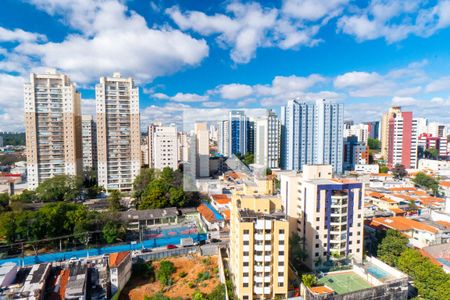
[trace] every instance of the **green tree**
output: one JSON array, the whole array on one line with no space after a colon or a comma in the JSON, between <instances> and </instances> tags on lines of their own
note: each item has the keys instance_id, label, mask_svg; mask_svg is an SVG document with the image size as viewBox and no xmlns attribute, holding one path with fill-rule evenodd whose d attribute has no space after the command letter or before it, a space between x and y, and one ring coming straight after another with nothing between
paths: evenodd
<instances>
[{"instance_id":1,"label":"green tree","mask_svg":"<svg viewBox=\"0 0 450 300\"><path fill-rule=\"evenodd\" d=\"M422 172L420 172L416 174L416 175L413 179L413 181L416 185L430 189L435 195L438 193L439 187L439 182L431 176L427 175Z\"/></svg>"},{"instance_id":2,"label":"green tree","mask_svg":"<svg viewBox=\"0 0 450 300\"><path fill-rule=\"evenodd\" d=\"M249 166L249 165L254 163L254 154L250 153L247 153L243 156L242 161L245 165Z\"/></svg>"},{"instance_id":3,"label":"green tree","mask_svg":"<svg viewBox=\"0 0 450 300\"><path fill-rule=\"evenodd\" d=\"M120 222L109 220L104 226L102 230L102 233L105 240L108 244L114 243L115 242L123 237L125 233L125 230L123 226Z\"/></svg>"},{"instance_id":4,"label":"green tree","mask_svg":"<svg viewBox=\"0 0 450 300\"><path fill-rule=\"evenodd\" d=\"M187 196L182 187L171 187L169 191L170 197L170 205L176 207L181 207L185 206L188 199L187 200Z\"/></svg>"},{"instance_id":5,"label":"green tree","mask_svg":"<svg viewBox=\"0 0 450 300\"><path fill-rule=\"evenodd\" d=\"M317 277L313 274L303 274L301 279L302 279L303 284L307 287L312 287L316 285L317 283Z\"/></svg>"},{"instance_id":6,"label":"green tree","mask_svg":"<svg viewBox=\"0 0 450 300\"><path fill-rule=\"evenodd\" d=\"M426 158L433 159L438 159L439 155L439 151L435 148L431 147L431 148L425 150L424 153Z\"/></svg>"},{"instance_id":7,"label":"green tree","mask_svg":"<svg viewBox=\"0 0 450 300\"><path fill-rule=\"evenodd\" d=\"M404 165L400 164L396 164L392 170L393 176L398 179L400 179L404 178L408 174L406 170Z\"/></svg>"},{"instance_id":8,"label":"green tree","mask_svg":"<svg viewBox=\"0 0 450 300\"><path fill-rule=\"evenodd\" d=\"M387 173L389 172L389 168L385 165L380 165L379 169L379 173Z\"/></svg>"},{"instance_id":9,"label":"green tree","mask_svg":"<svg viewBox=\"0 0 450 300\"><path fill-rule=\"evenodd\" d=\"M16 218L14 213L12 212L5 212L1 214L0 215L0 237L4 238L8 243L12 243L15 242L16 238Z\"/></svg>"},{"instance_id":10,"label":"green tree","mask_svg":"<svg viewBox=\"0 0 450 300\"><path fill-rule=\"evenodd\" d=\"M82 182L81 178L75 176L65 175L57 175L42 182L36 189L37 198L45 202L68 201L74 200L80 196L80 192L82 187Z\"/></svg>"},{"instance_id":11,"label":"green tree","mask_svg":"<svg viewBox=\"0 0 450 300\"><path fill-rule=\"evenodd\" d=\"M154 278L154 271L153 266L149 263L145 262L142 258L138 258L136 262L132 264L132 275L138 278L142 278L147 280L152 279L153 282Z\"/></svg>"},{"instance_id":12,"label":"green tree","mask_svg":"<svg viewBox=\"0 0 450 300\"><path fill-rule=\"evenodd\" d=\"M170 285L171 283L171 278L172 274L176 271L175 267L173 263L169 261L162 261L159 268L156 273L156 276L159 281L164 285Z\"/></svg>"},{"instance_id":13,"label":"green tree","mask_svg":"<svg viewBox=\"0 0 450 300\"><path fill-rule=\"evenodd\" d=\"M82 184L84 193L88 199L96 198L98 195L104 191L103 187L98 186L97 174L96 170L92 168L88 170L84 170L83 175L83 182Z\"/></svg>"},{"instance_id":14,"label":"green tree","mask_svg":"<svg viewBox=\"0 0 450 300\"><path fill-rule=\"evenodd\" d=\"M35 191L24 189L21 194L16 194L11 197L12 201L16 202L29 203L33 202L37 200L37 196Z\"/></svg>"},{"instance_id":15,"label":"green tree","mask_svg":"<svg viewBox=\"0 0 450 300\"><path fill-rule=\"evenodd\" d=\"M107 198L109 210L112 211L117 211L122 209L121 201L122 197L122 195L120 191L116 190L112 190L108 196Z\"/></svg>"},{"instance_id":16,"label":"green tree","mask_svg":"<svg viewBox=\"0 0 450 300\"><path fill-rule=\"evenodd\" d=\"M225 299L225 285L221 284L219 286L218 284L210 294L208 294L207 299L210 300L221 300Z\"/></svg>"},{"instance_id":17,"label":"green tree","mask_svg":"<svg viewBox=\"0 0 450 300\"><path fill-rule=\"evenodd\" d=\"M307 257L307 255L303 248L303 245L301 237L296 233L294 233L290 236L289 245L289 256L291 263L297 270L300 269L300 265L304 262Z\"/></svg>"},{"instance_id":18,"label":"green tree","mask_svg":"<svg viewBox=\"0 0 450 300\"><path fill-rule=\"evenodd\" d=\"M9 209L9 204L11 199L8 193L0 193L0 212L5 211Z\"/></svg>"},{"instance_id":19,"label":"green tree","mask_svg":"<svg viewBox=\"0 0 450 300\"><path fill-rule=\"evenodd\" d=\"M139 209L146 209L163 208L169 206L169 198L168 200L169 190L170 186L164 182L160 178L151 182L146 188L144 192L141 197L141 201L139 205Z\"/></svg>"},{"instance_id":20,"label":"green tree","mask_svg":"<svg viewBox=\"0 0 450 300\"><path fill-rule=\"evenodd\" d=\"M140 173L135 179L133 183L133 193L134 197L140 199L142 194L147 186L155 179L156 179L156 173L155 169L151 168L141 168Z\"/></svg>"},{"instance_id":21,"label":"green tree","mask_svg":"<svg viewBox=\"0 0 450 300\"><path fill-rule=\"evenodd\" d=\"M397 261L400 256L407 248L408 239L402 235L397 231L389 229L386 233L386 235L378 246L377 254L380 259L386 263L392 266L397 266Z\"/></svg>"},{"instance_id":22,"label":"green tree","mask_svg":"<svg viewBox=\"0 0 450 300\"><path fill-rule=\"evenodd\" d=\"M377 139L373 138L368 138L368 142L367 143L369 147L369 149L378 150L379 150L381 146L381 142Z\"/></svg>"},{"instance_id":23,"label":"green tree","mask_svg":"<svg viewBox=\"0 0 450 300\"><path fill-rule=\"evenodd\" d=\"M450 299L450 274L446 274L441 267L434 265L428 258L421 255L417 250L408 248L402 253L398 259L398 263L397 267L402 271L406 273L414 280L414 284L418 291L420 298L433 300Z\"/></svg>"}]
</instances>

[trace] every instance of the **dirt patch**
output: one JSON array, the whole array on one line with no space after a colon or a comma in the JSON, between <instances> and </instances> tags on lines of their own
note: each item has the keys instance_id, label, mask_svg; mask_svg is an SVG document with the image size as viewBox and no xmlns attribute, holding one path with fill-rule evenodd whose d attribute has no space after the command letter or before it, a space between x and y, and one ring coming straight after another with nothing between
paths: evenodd
<instances>
[{"instance_id":1,"label":"dirt patch","mask_svg":"<svg viewBox=\"0 0 450 300\"><path fill-rule=\"evenodd\" d=\"M189 255L180 257L171 257L164 259L172 262L176 268L176 272L172 275L173 283L170 287L164 287L159 281L151 282L144 281L140 278L132 277L121 294L120 300L143 300L145 296L150 296L162 292L165 296L173 298L180 297L183 299L192 299L192 295L197 289L206 294L211 293L216 286L220 284L218 277L217 256L207 257L196 255ZM210 278L197 282L198 274L208 272ZM161 261L154 261L152 264L156 272L158 269ZM187 274L183 277L180 275L184 273Z\"/></svg>"}]
</instances>

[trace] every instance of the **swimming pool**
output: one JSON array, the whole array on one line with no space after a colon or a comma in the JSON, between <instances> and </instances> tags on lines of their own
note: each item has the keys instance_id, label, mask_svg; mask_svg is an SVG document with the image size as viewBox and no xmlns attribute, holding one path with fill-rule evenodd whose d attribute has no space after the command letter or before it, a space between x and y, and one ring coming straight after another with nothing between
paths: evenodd
<instances>
[{"instance_id":1,"label":"swimming pool","mask_svg":"<svg viewBox=\"0 0 450 300\"><path fill-rule=\"evenodd\" d=\"M219 221L223 221L224 219L222 215L209 203L207 202L203 202L214 214L215 218Z\"/></svg>"},{"instance_id":2,"label":"swimming pool","mask_svg":"<svg viewBox=\"0 0 450 300\"><path fill-rule=\"evenodd\" d=\"M0 259L0 265L9 262L15 263L18 265L29 265L41 263L57 262L58 261L67 260L71 258L82 258L92 256L96 256L124 251L137 250L145 248L154 248L168 245L169 244L180 244L180 239L189 237L193 238L194 242L202 241L207 239L207 235L204 233L196 233L194 234L180 234L176 236L159 238L150 239L142 241L142 243L126 244L96 248L62 252L42 254L35 256L29 256L4 259Z\"/></svg>"},{"instance_id":3,"label":"swimming pool","mask_svg":"<svg viewBox=\"0 0 450 300\"><path fill-rule=\"evenodd\" d=\"M375 266L372 266L367 269L369 273L378 279L385 279L390 276L388 273L381 269Z\"/></svg>"}]
</instances>

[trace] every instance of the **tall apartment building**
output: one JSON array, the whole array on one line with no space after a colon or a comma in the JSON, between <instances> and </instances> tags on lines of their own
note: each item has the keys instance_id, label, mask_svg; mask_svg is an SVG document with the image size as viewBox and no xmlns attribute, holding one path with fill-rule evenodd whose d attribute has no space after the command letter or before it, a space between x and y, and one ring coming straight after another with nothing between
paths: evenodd
<instances>
[{"instance_id":1,"label":"tall apartment building","mask_svg":"<svg viewBox=\"0 0 450 300\"><path fill-rule=\"evenodd\" d=\"M417 124L417 120L413 119L413 115L412 112L400 112L398 113L394 113L389 120L388 150L388 160L387 167L392 168L398 164L404 165L407 168L417 168L417 151L418 147Z\"/></svg>"},{"instance_id":2,"label":"tall apartment building","mask_svg":"<svg viewBox=\"0 0 450 300\"><path fill-rule=\"evenodd\" d=\"M163 125L159 122L155 122L157 123L153 123L148 126L148 134L147 138L148 144L148 148L149 166L150 168L154 168L154 160L155 162L154 155L154 151L153 147L154 135L156 131L156 128L161 126Z\"/></svg>"},{"instance_id":3,"label":"tall apartment building","mask_svg":"<svg viewBox=\"0 0 450 300\"><path fill-rule=\"evenodd\" d=\"M179 132L177 133L178 137L178 160L181 162L187 162L189 157L189 146L188 137L186 133L184 132Z\"/></svg>"},{"instance_id":4,"label":"tall apartment building","mask_svg":"<svg viewBox=\"0 0 450 300\"><path fill-rule=\"evenodd\" d=\"M439 136L434 136L431 134L423 133L419 135L418 140L418 153L420 153L419 157L424 157L424 154L425 150L428 150L432 148L436 149L439 157L443 157L443 158L447 157L449 152L448 149L448 145L447 136L437 137Z\"/></svg>"},{"instance_id":5,"label":"tall apartment building","mask_svg":"<svg viewBox=\"0 0 450 300\"><path fill-rule=\"evenodd\" d=\"M224 120L219 122L218 127L218 152L224 156L229 156L229 139L230 134L229 127L229 122L228 120Z\"/></svg>"},{"instance_id":6,"label":"tall apartment building","mask_svg":"<svg viewBox=\"0 0 450 300\"><path fill-rule=\"evenodd\" d=\"M301 170L305 164L332 164L334 172L342 173L343 163L342 159L343 155L343 105L326 102L325 100L318 100L315 104L302 102L295 100L290 100L287 105L281 108L282 140L282 147L281 158L282 168L288 170Z\"/></svg>"},{"instance_id":7,"label":"tall apartment building","mask_svg":"<svg viewBox=\"0 0 450 300\"><path fill-rule=\"evenodd\" d=\"M355 165L364 165L369 164L369 149L368 145L358 141L358 137L352 135L344 138L344 170L350 171L355 169Z\"/></svg>"},{"instance_id":8,"label":"tall apartment building","mask_svg":"<svg viewBox=\"0 0 450 300\"><path fill-rule=\"evenodd\" d=\"M255 121L248 119L247 120L247 129L246 134L247 138L246 145L247 148L246 153L249 153L254 154L256 150L255 149L255 138L256 140L255 134L256 130L255 128L256 124Z\"/></svg>"},{"instance_id":9,"label":"tall apartment building","mask_svg":"<svg viewBox=\"0 0 450 300\"><path fill-rule=\"evenodd\" d=\"M390 108L388 112L387 112L382 115L381 126L381 134L380 132L381 140L381 153L382 157L386 160L388 159L389 137L389 121L394 114L402 113L401 112L401 108L398 106L394 106Z\"/></svg>"},{"instance_id":10,"label":"tall apartment building","mask_svg":"<svg viewBox=\"0 0 450 300\"><path fill-rule=\"evenodd\" d=\"M380 140L380 121L372 121L370 122L364 123L368 125L369 137L370 138L376 139Z\"/></svg>"},{"instance_id":11,"label":"tall apartment building","mask_svg":"<svg viewBox=\"0 0 450 300\"><path fill-rule=\"evenodd\" d=\"M151 156L153 160L151 164L153 168L162 170L166 167L169 167L175 170L178 168L179 155L178 142L178 138L177 129L175 125L170 126L155 126L152 135L152 140L149 140L149 144L152 144L152 154Z\"/></svg>"},{"instance_id":12,"label":"tall apartment building","mask_svg":"<svg viewBox=\"0 0 450 300\"><path fill-rule=\"evenodd\" d=\"M325 265L330 265L337 261L352 259L359 263L363 260L363 236L364 220L363 213L364 191L362 183L332 178L332 165L305 165L301 174L289 173L281 175L281 193L282 201L291 224L297 224L290 230L297 233L302 239L301 246L307 254L306 265L313 270Z\"/></svg>"},{"instance_id":13,"label":"tall apartment building","mask_svg":"<svg viewBox=\"0 0 450 300\"><path fill-rule=\"evenodd\" d=\"M141 152L140 141L141 137L140 128L139 101L139 91L132 78L124 78L118 73L114 73L112 77L101 77L100 82L96 87L97 135L98 167L98 179L99 185L104 187L108 191L113 190L130 191L135 177L139 174L141 166Z\"/></svg>"},{"instance_id":14,"label":"tall apartment building","mask_svg":"<svg viewBox=\"0 0 450 300\"><path fill-rule=\"evenodd\" d=\"M230 111L229 114L229 155L235 154L239 154L243 155L247 153L248 148L247 147L247 133L248 131L247 118L244 111Z\"/></svg>"},{"instance_id":15,"label":"tall apartment building","mask_svg":"<svg viewBox=\"0 0 450 300\"><path fill-rule=\"evenodd\" d=\"M280 198L270 195L265 195L237 193L232 196L231 222L230 229L230 268L235 288L235 292L238 299L275 299L286 299L288 290L289 232L289 224L283 211Z\"/></svg>"},{"instance_id":16,"label":"tall apartment building","mask_svg":"<svg viewBox=\"0 0 450 300\"><path fill-rule=\"evenodd\" d=\"M196 173L197 177L209 177L209 131L206 123L196 123L194 127L194 131L196 144Z\"/></svg>"},{"instance_id":17,"label":"tall apartment building","mask_svg":"<svg viewBox=\"0 0 450 300\"><path fill-rule=\"evenodd\" d=\"M149 148L148 141L148 135L146 136L142 136L141 139L141 160L142 166L148 166L149 164L149 153L148 146Z\"/></svg>"},{"instance_id":18,"label":"tall apartment building","mask_svg":"<svg viewBox=\"0 0 450 300\"><path fill-rule=\"evenodd\" d=\"M49 70L43 74L31 74L29 83L24 84L24 102L27 155L27 163L28 185L29 189L34 189L43 181L56 175L82 175L82 169L81 113L80 102L80 95L75 86L66 75L58 73L54 70Z\"/></svg>"},{"instance_id":19,"label":"tall apartment building","mask_svg":"<svg viewBox=\"0 0 450 300\"><path fill-rule=\"evenodd\" d=\"M261 118L256 121L255 132L255 163L270 168L279 168L280 164L281 128L281 124L275 112L268 110L267 115Z\"/></svg>"},{"instance_id":20,"label":"tall apartment building","mask_svg":"<svg viewBox=\"0 0 450 300\"><path fill-rule=\"evenodd\" d=\"M369 135L369 125L365 124L355 124L357 125L353 125L345 126L343 133L344 138L352 136L356 136L358 140L358 142L365 144L367 144L368 139Z\"/></svg>"},{"instance_id":21,"label":"tall apartment building","mask_svg":"<svg viewBox=\"0 0 450 300\"><path fill-rule=\"evenodd\" d=\"M97 171L97 141L96 124L93 116L89 115L82 115L82 146L83 166L83 170L87 171L92 170Z\"/></svg>"}]
</instances>

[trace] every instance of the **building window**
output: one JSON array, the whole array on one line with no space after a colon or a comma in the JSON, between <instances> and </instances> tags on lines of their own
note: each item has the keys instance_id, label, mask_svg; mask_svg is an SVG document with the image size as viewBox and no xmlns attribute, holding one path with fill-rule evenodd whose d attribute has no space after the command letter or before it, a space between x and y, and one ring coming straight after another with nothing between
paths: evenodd
<instances>
[{"instance_id":1,"label":"building window","mask_svg":"<svg viewBox=\"0 0 450 300\"><path fill-rule=\"evenodd\" d=\"M249 245L249 241L245 241L244 240L243 245Z\"/></svg>"},{"instance_id":2,"label":"building window","mask_svg":"<svg viewBox=\"0 0 450 300\"><path fill-rule=\"evenodd\" d=\"M249 230L243 230L243 234L249 234Z\"/></svg>"},{"instance_id":3,"label":"building window","mask_svg":"<svg viewBox=\"0 0 450 300\"><path fill-rule=\"evenodd\" d=\"M245 267L249 266L249 262L243 262L243 266Z\"/></svg>"},{"instance_id":4,"label":"building window","mask_svg":"<svg viewBox=\"0 0 450 300\"><path fill-rule=\"evenodd\" d=\"M316 226L316 230L319 230L319 226Z\"/></svg>"},{"instance_id":5,"label":"building window","mask_svg":"<svg viewBox=\"0 0 450 300\"><path fill-rule=\"evenodd\" d=\"M284 262L280 262L279 261L278 266L284 266Z\"/></svg>"},{"instance_id":6,"label":"building window","mask_svg":"<svg viewBox=\"0 0 450 300\"><path fill-rule=\"evenodd\" d=\"M279 256L283 256L284 255L284 251L279 251Z\"/></svg>"},{"instance_id":7,"label":"building window","mask_svg":"<svg viewBox=\"0 0 450 300\"><path fill-rule=\"evenodd\" d=\"M278 287L283 287L284 285L284 283L282 282L278 282Z\"/></svg>"},{"instance_id":8,"label":"building window","mask_svg":"<svg viewBox=\"0 0 450 300\"><path fill-rule=\"evenodd\" d=\"M243 275L243 277L248 277L249 273L248 272L244 272Z\"/></svg>"},{"instance_id":9,"label":"building window","mask_svg":"<svg viewBox=\"0 0 450 300\"><path fill-rule=\"evenodd\" d=\"M283 272L278 272L278 276L280 277L285 275L284 274Z\"/></svg>"},{"instance_id":10,"label":"building window","mask_svg":"<svg viewBox=\"0 0 450 300\"><path fill-rule=\"evenodd\" d=\"M360 236L361 232L360 233L358 230L357 235Z\"/></svg>"},{"instance_id":11,"label":"building window","mask_svg":"<svg viewBox=\"0 0 450 300\"><path fill-rule=\"evenodd\" d=\"M317 251L315 254L315 257L318 257L319 255L319 253Z\"/></svg>"},{"instance_id":12,"label":"building window","mask_svg":"<svg viewBox=\"0 0 450 300\"><path fill-rule=\"evenodd\" d=\"M284 245L284 240L280 240L279 243L279 245Z\"/></svg>"},{"instance_id":13,"label":"building window","mask_svg":"<svg viewBox=\"0 0 450 300\"><path fill-rule=\"evenodd\" d=\"M315 239L319 239L319 235L317 235L316 234Z\"/></svg>"},{"instance_id":14,"label":"building window","mask_svg":"<svg viewBox=\"0 0 450 300\"><path fill-rule=\"evenodd\" d=\"M284 234L285 230L284 232L284 229L280 229L279 232L279 234Z\"/></svg>"},{"instance_id":15,"label":"building window","mask_svg":"<svg viewBox=\"0 0 450 300\"><path fill-rule=\"evenodd\" d=\"M357 240L357 244L360 244L360 240Z\"/></svg>"},{"instance_id":16,"label":"building window","mask_svg":"<svg viewBox=\"0 0 450 300\"><path fill-rule=\"evenodd\" d=\"M360 248L358 248L357 250L358 254L360 252Z\"/></svg>"},{"instance_id":17,"label":"building window","mask_svg":"<svg viewBox=\"0 0 450 300\"><path fill-rule=\"evenodd\" d=\"M249 254L249 252L248 251L244 251L243 254L244 256L248 256Z\"/></svg>"},{"instance_id":18,"label":"building window","mask_svg":"<svg viewBox=\"0 0 450 300\"><path fill-rule=\"evenodd\" d=\"M320 217L316 217L316 221L319 222L320 221Z\"/></svg>"}]
</instances>

